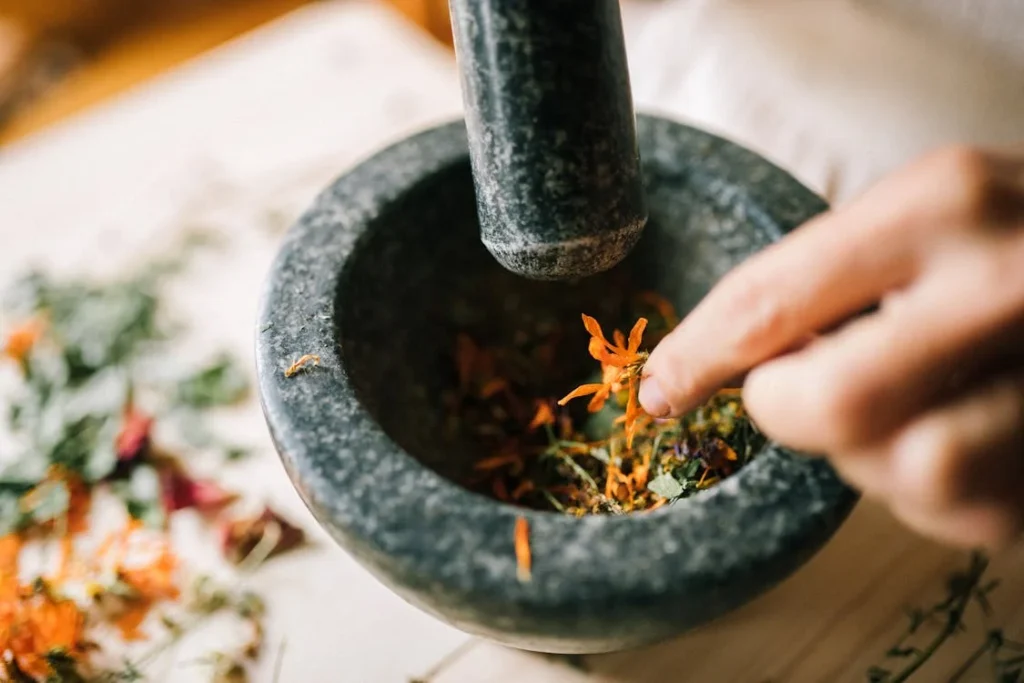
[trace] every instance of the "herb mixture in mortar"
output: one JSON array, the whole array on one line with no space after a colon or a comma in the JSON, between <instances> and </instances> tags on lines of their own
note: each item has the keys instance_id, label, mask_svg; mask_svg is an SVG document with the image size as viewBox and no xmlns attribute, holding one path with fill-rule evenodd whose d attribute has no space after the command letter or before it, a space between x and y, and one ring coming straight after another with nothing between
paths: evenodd
<instances>
[{"instance_id":1,"label":"herb mixture in mortar","mask_svg":"<svg viewBox=\"0 0 1024 683\"><path fill-rule=\"evenodd\" d=\"M744 412L738 390L723 390L698 409L678 419L655 419L643 412L637 396L644 363L647 358L644 342L654 345L679 321L672 304L649 292L638 297L636 308L650 315L639 319L628 335L616 329L607 337L596 319L583 315L583 323L590 336L589 355L599 363L600 375L561 398L540 395L527 378L538 373L522 372L524 365L542 370L555 364L558 334L526 335L504 348L483 348L465 333L458 337L454 354L459 389L446 398L450 424L468 431L480 445L485 456L476 461L466 484L473 489L525 507L577 515L651 510L701 491L736 473L762 450L765 440ZM575 398L590 397L585 412L576 410Z\"/></svg>"}]
</instances>

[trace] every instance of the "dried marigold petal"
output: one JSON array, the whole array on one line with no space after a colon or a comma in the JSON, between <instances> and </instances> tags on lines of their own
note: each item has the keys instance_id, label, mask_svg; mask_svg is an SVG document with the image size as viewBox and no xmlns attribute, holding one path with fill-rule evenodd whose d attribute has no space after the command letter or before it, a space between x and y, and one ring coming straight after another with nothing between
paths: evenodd
<instances>
[{"instance_id":1,"label":"dried marigold petal","mask_svg":"<svg viewBox=\"0 0 1024 683\"><path fill-rule=\"evenodd\" d=\"M545 425L555 424L556 418L550 406L546 401L539 403L537 410L527 429L534 430Z\"/></svg>"},{"instance_id":2,"label":"dried marigold petal","mask_svg":"<svg viewBox=\"0 0 1024 683\"><path fill-rule=\"evenodd\" d=\"M24 540L17 534L9 534L0 538L0 601L13 600L18 594L19 559Z\"/></svg>"},{"instance_id":3,"label":"dried marigold petal","mask_svg":"<svg viewBox=\"0 0 1024 683\"><path fill-rule=\"evenodd\" d=\"M511 498L514 500L518 500L524 495L534 490L536 488L532 480L524 480L511 492Z\"/></svg>"},{"instance_id":4,"label":"dried marigold petal","mask_svg":"<svg viewBox=\"0 0 1024 683\"><path fill-rule=\"evenodd\" d=\"M648 323L647 319L641 317L636 323L630 333L627 350L630 353L635 354L639 349L642 342L642 337Z\"/></svg>"},{"instance_id":5,"label":"dried marigold petal","mask_svg":"<svg viewBox=\"0 0 1024 683\"><path fill-rule=\"evenodd\" d=\"M619 368L624 368L628 366L637 359L633 356L620 354L607 349L601 341L593 337L588 345L588 351L593 359L600 361L603 364Z\"/></svg>"},{"instance_id":6,"label":"dried marigold petal","mask_svg":"<svg viewBox=\"0 0 1024 683\"><path fill-rule=\"evenodd\" d=\"M637 382L635 377L629 377L628 396L625 418L626 445L628 449L632 449L632 444L635 436L637 419L643 410L639 407Z\"/></svg>"},{"instance_id":7,"label":"dried marigold petal","mask_svg":"<svg viewBox=\"0 0 1024 683\"><path fill-rule=\"evenodd\" d=\"M514 543L517 566L517 577L520 582L527 582L531 580L532 570L532 553L529 535L530 531L528 521L523 517L518 517L515 524L514 539Z\"/></svg>"},{"instance_id":8,"label":"dried marigold petal","mask_svg":"<svg viewBox=\"0 0 1024 683\"><path fill-rule=\"evenodd\" d=\"M480 389L478 393L480 398L487 399L492 397L508 388L508 382L501 378L494 378L487 381Z\"/></svg>"},{"instance_id":9,"label":"dried marigold petal","mask_svg":"<svg viewBox=\"0 0 1024 683\"><path fill-rule=\"evenodd\" d=\"M3 354L18 362L24 362L41 337L45 327L42 320L35 318L24 322L15 328L9 333L3 349Z\"/></svg>"},{"instance_id":10,"label":"dried marigold petal","mask_svg":"<svg viewBox=\"0 0 1024 683\"><path fill-rule=\"evenodd\" d=\"M519 453L509 453L489 457L478 461L474 465L474 469L480 471L491 471L508 465L517 463L521 461L521 457Z\"/></svg>"},{"instance_id":11,"label":"dried marigold petal","mask_svg":"<svg viewBox=\"0 0 1024 683\"><path fill-rule=\"evenodd\" d=\"M592 337L597 339L609 346L612 346L607 342L600 325L596 319L583 313L582 317L583 323L586 330Z\"/></svg>"},{"instance_id":12,"label":"dried marigold petal","mask_svg":"<svg viewBox=\"0 0 1024 683\"><path fill-rule=\"evenodd\" d=\"M588 412L595 413L600 411L604 406L611 393L611 387L607 385L602 385L600 390L594 394L587 407Z\"/></svg>"},{"instance_id":13,"label":"dried marigold petal","mask_svg":"<svg viewBox=\"0 0 1024 683\"><path fill-rule=\"evenodd\" d=\"M573 399L594 394L602 390L606 385L594 383L589 384L585 384L578 387L574 390L558 401L559 406L563 406Z\"/></svg>"},{"instance_id":14,"label":"dried marigold petal","mask_svg":"<svg viewBox=\"0 0 1024 683\"><path fill-rule=\"evenodd\" d=\"M321 359L318 355L310 354L306 354L301 357L285 370L284 374L286 378L291 378L306 367L310 365L316 366L320 364Z\"/></svg>"}]
</instances>

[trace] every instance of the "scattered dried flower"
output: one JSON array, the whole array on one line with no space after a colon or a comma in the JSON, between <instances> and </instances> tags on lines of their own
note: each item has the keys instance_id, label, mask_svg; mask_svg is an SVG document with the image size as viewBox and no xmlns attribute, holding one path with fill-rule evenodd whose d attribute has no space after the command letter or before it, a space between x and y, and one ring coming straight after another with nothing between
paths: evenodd
<instances>
[{"instance_id":1,"label":"scattered dried flower","mask_svg":"<svg viewBox=\"0 0 1024 683\"><path fill-rule=\"evenodd\" d=\"M318 355L306 354L301 357L297 360L284 371L285 378L290 378L309 366L315 366L319 365L321 360Z\"/></svg>"},{"instance_id":2,"label":"scattered dried flower","mask_svg":"<svg viewBox=\"0 0 1024 683\"><path fill-rule=\"evenodd\" d=\"M118 461L125 463L133 463L142 457L149 445L153 421L151 417L139 411L130 405L125 411L121 430L117 437L115 446Z\"/></svg>"},{"instance_id":3,"label":"scattered dried flower","mask_svg":"<svg viewBox=\"0 0 1024 683\"><path fill-rule=\"evenodd\" d=\"M530 533L528 521L523 517L518 517L515 524L514 543L517 566L517 577L520 582L527 582L531 580L532 572L532 554L529 535Z\"/></svg>"},{"instance_id":4,"label":"scattered dried flower","mask_svg":"<svg viewBox=\"0 0 1024 683\"><path fill-rule=\"evenodd\" d=\"M167 467L161 473L163 503L165 510L169 513L184 509L194 509L204 515L216 515L239 498L238 494L226 490L213 480L192 478L180 467Z\"/></svg>"},{"instance_id":5,"label":"scattered dried flower","mask_svg":"<svg viewBox=\"0 0 1024 683\"><path fill-rule=\"evenodd\" d=\"M32 318L15 327L8 335L3 350L4 355L20 363L25 363L32 350L41 338L46 326L41 318Z\"/></svg>"},{"instance_id":6,"label":"scattered dried flower","mask_svg":"<svg viewBox=\"0 0 1024 683\"><path fill-rule=\"evenodd\" d=\"M260 560L264 560L302 546L305 541L305 535L301 528L291 524L268 506L258 516L233 520L225 523L222 529L222 550L225 557L234 564L240 564L248 559L260 546L264 546Z\"/></svg>"}]
</instances>

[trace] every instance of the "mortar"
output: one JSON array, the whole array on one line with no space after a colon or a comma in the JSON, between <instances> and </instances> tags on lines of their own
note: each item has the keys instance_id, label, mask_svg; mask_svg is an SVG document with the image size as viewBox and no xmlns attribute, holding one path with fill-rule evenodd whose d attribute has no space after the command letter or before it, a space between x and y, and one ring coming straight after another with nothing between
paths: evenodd
<instances>
[{"instance_id":1,"label":"mortar","mask_svg":"<svg viewBox=\"0 0 1024 683\"><path fill-rule=\"evenodd\" d=\"M732 267L824 209L827 204L786 173L752 153L718 137L664 119L639 116L637 131L649 217L643 236L627 258L610 271L574 282L529 280L504 270L481 243L465 124L461 120L418 134L381 152L335 181L290 231L273 266L259 311L257 353L261 398L272 436L289 475L319 523L361 564L405 600L464 631L519 648L558 653L598 653L639 646L680 634L741 606L793 573L837 530L856 500L825 461L800 456L772 444L742 471L709 490L654 511L634 515L576 517L523 510L468 491L454 482L477 453L465 444L442 444L440 392L454 383L454 370L442 361L460 327L475 326L503 339L540 318L577 326L582 311L610 322L622 317L624 296L634 289L657 289L685 313ZM512 532L519 515L530 521L534 572L529 582L518 582ZM304 353L320 355L320 365L287 379L283 370ZM584 337L571 361L581 378L591 369Z\"/></svg>"}]
</instances>

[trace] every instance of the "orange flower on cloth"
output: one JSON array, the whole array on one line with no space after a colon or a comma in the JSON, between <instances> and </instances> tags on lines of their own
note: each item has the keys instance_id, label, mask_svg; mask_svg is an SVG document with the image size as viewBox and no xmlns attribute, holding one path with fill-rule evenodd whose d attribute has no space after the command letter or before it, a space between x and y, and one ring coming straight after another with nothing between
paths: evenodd
<instances>
[{"instance_id":1,"label":"orange flower on cloth","mask_svg":"<svg viewBox=\"0 0 1024 683\"><path fill-rule=\"evenodd\" d=\"M39 318L29 320L14 328L7 336L3 349L3 354L16 361L23 363L42 336L45 326Z\"/></svg>"},{"instance_id":2,"label":"orange flower on cloth","mask_svg":"<svg viewBox=\"0 0 1024 683\"><path fill-rule=\"evenodd\" d=\"M13 661L20 672L41 680L53 672L46 656L58 653L70 657L75 657L83 653L85 616L75 602L53 596L45 585L23 589L27 592L19 599L2 601L0 605L0 651L5 661Z\"/></svg>"},{"instance_id":3,"label":"orange flower on cloth","mask_svg":"<svg viewBox=\"0 0 1024 683\"><path fill-rule=\"evenodd\" d=\"M9 680L11 671L41 680L54 673L46 657L57 653L72 657L82 654L84 646L85 615L73 601L60 598L53 594L46 583L38 582L31 586L18 586L18 560L22 545L20 537L12 534L0 539L0 659L5 669L0 671L1 680Z\"/></svg>"},{"instance_id":4,"label":"orange flower on cloth","mask_svg":"<svg viewBox=\"0 0 1024 683\"><path fill-rule=\"evenodd\" d=\"M585 396L592 396L588 406L590 412L600 411L610 396L626 388L628 392L626 411L624 419L627 442L627 447L631 448L636 429L637 420L642 414L638 399L640 373L649 354L639 351L648 321L641 317L631 331L627 340L623 334L617 330L613 334L614 343L607 340L597 320L587 315L582 315L584 326L591 337L588 347L590 355L602 364L602 383L584 384L561 399L559 405L565 406L572 399Z\"/></svg>"}]
</instances>

